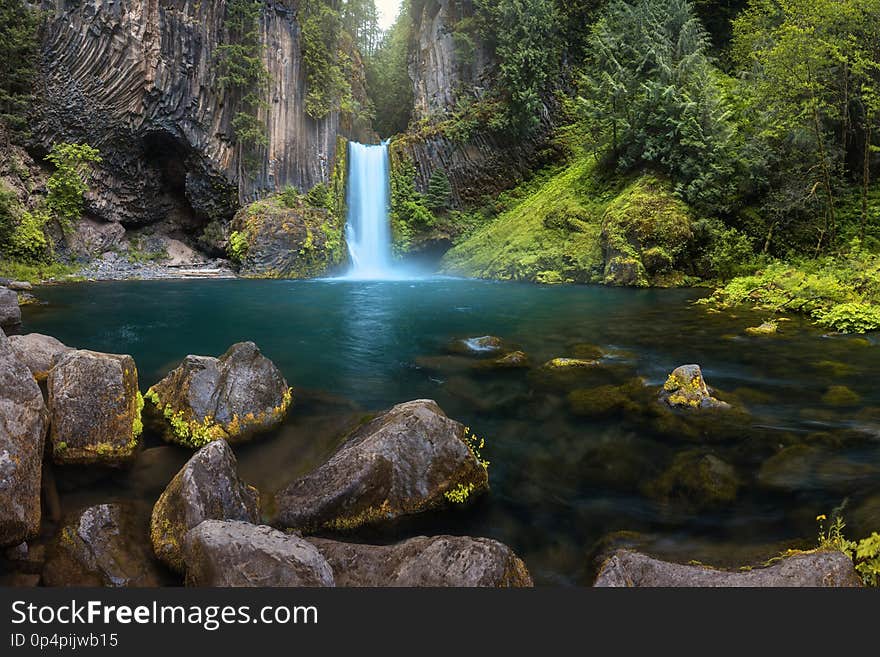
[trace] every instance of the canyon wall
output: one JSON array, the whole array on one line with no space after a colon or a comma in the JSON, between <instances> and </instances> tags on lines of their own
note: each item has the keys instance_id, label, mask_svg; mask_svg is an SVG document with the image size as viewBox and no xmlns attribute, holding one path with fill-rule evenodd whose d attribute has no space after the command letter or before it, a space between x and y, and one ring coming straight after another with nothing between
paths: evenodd
<instances>
[{"instance_id":1,"label":"canyon wall","mask_svg":"<svg viewBox=\"0 0 880 657\"><path fill-rule=\"evenodd\" d=\"M56 0L43 3L42 57L32 134L38 150L58 141L85 141L100 149L103 158L87 198L87 211L99 219L135 227L166 220L190 233L213 220L227 220L239 205L291 184L303 190L331 179L341 121L337 112L317 122L305 114L305 85L296 0L267 1L261 16L261 29L269 80L260 117L267 127L268 146L259 152L259 164L245 172L230 124L239 107L218 81L217 46L227 40L224 32L225 0Z\"/></svg>"}]
</instances>

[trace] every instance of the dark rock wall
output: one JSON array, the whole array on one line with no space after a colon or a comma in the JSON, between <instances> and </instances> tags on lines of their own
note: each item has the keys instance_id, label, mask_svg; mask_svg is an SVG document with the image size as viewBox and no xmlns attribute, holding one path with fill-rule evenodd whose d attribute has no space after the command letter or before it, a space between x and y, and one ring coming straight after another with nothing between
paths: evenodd
<instances>
[{"instance_id":1,"label":"dark rock wall","mask_svg":"<svg viewBox=\"0 0 880 657\"><path fill-rule=\"evenodd\" d=\"M237 110L236 101L219 87L215 49L222 41L226 1L202 2L187 0L57 0L44 2L45 15L40 82L34 128L37 146L46 149L55 141L85 141L99 148L105 161L97 168L87 209L100 219L136 226L157 222L169 216L185 228L195 228L211 220L230 218L237 205L291 184L305 190L320 182L329 182L336 154L336 138L341 124L337 113L317 122L304 114L305 85L295 0L267 1L261 22L270 81L262 114L268 127L269 144L262 154L262 165L245 175L241 170L241 159L232 139L231 122Z\"/></svg>"}]
</instances>

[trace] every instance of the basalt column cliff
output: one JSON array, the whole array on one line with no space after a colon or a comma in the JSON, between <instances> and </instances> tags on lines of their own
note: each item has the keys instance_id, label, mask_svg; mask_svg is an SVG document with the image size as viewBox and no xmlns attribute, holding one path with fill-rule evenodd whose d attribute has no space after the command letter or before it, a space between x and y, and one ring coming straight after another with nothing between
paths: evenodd
<instances>
[{"instance_id":1,"label":"basalt column cliff","mask_svg":"<svg viewBox=\"0 0 880 657\"><path fill-rule=\"evenodd\" d=\"M302 191L331 178L342 121L337 111L316 122L305 113L306 80L301 52L301 32L296 1L265 2L259 21L268 81L257 117L266 128L267 146L258 148L255 161L244 170L241 148L235 142L232 120L239 109L237 98L222 86L218 69L218 46L229 39L226 21L227 1L195 2L188 0L60 0L44 3L40 81L33 135L39 148L60 141L84 141L99 148L103 157L87 200L87 211L97 219L131 228L166 220L191 235L211 221L229 219L238 205L291 184Z\"/></svg>"}]
</instances>

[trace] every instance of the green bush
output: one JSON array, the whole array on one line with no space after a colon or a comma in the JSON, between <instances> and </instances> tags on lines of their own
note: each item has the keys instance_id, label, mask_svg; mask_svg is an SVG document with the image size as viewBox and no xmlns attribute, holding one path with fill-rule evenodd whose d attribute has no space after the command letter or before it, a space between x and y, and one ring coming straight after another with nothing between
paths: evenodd
<instances>
[{"instance_id":1,"label":"green bush","mask_svg":"<svg viewBox=\"0 0 880 657\"><path fill-rule=\"evenodd\" d=\"M50 152L45 159L55 166L55 170L46 182L48 192L46 203L48 209L66 232L70 230L73 222L79 219L82 215L84 203L83 195L88 189L88 183L90 176L90 164L102 162L98 149L87 144L67 143L58 143L53 145Z\"/></svg>"},{"instance_id":2,"label":"green bush","mask_svg":"<svg viewBox=\"0 0 880 657\"><path fill-rule=\"evenodd\" d=\"M319 183L310 190L306 195L306 202L313 207L332 211L334 204L332 190L324 183Z\"/></svg>"},{"instance_id":3,"label":"green bush","mask_svg":"<svg viewBox=\"0 0 880 657\"><path fill-rule=\"evenodd\" d=\"M242 262L247 253L249 245L247 234L244 232L235 231L229 236L227 251L231 259L236 262Z\"/></svg>"},{"instance_id":4,"label":"green bush","mask_svg":"<svg viewBox=\"0 0 880 657\"><path fill-rule=\"evenodd\" d=\"M49 219L48 215L44 210L24 211L20 215L6 249L8 254L14 259L29 262L35 262L43 260L50 255L50 246L44 231L45 226Z\"/></svg>"},{"instance_id":5,"label":"green bush","mask_svg":"<svg viewBox=\"0 0 880 657\"><path fill-rule=\"evenodd\" d=\"M287 208L292 209L298 207L301 199L301 196L299 192L295 187L288 185L279 195L282 204Z\"/></svg>"}]
</instances>

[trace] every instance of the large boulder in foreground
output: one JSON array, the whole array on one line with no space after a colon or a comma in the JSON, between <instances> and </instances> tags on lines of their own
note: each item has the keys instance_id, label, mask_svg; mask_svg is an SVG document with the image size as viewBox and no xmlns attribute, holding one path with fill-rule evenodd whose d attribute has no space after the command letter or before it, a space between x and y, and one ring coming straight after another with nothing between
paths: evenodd
<instances>
[{"instance_id":1,"label":"large boulder in foreground","mask_svg":"<svg viewBox=\"0 0 880 657\"><path fill-rule=\"evenodd\" d=\"M34 333L33 334L10 336L10 343L21 361L25 363L37 381L45 381L56 361L64 354L74 350L53 337Z\"/></svg>"},{"instance_id":2,"label":"large boulder in foreground","mask_svg":"<svg viewBox=\"0 0 880 657\"><path fill-rule=\"evenodd\" d=\"M684 565L661 561L636 552L620 550L607 560L601 569L594 584L598 587L860 587L862 583L849 557L839 551L817 551L786 557L772 566L739 572L729 572L701 566Z\"/></svg>"},{"instance_id":3,"label":"large boulder in foreground","mask_svg":"<svg viewBox=\"0 0 880 657\"><path fill-rule=\"evenodd\" d=\"M378 546L345 543L324 539L313 538L309 539L327 559L333 570L337 587L531 587L533 583L526 566L509 547L492 539L448 536L414 538L396 545Z\"/></svg>"},{"instance_id":4,"label":"large boulder in foreground","mask_svg":"<svg viewBox=\"0 0 880 657\"><path fill-rule=\"evenodd\" d=\"M157 587L163 585L163 578L148 543L146 526L140 526L136 520L138 516L131 508L117 504L104 504L87 508L71 522L62 527L51 549L43 571L43 581L46 586L105 587Z\"/></svg>"},{"instance_id":5,"label":"large boulder in foreground","mask_svg":"<svg viewBox=\"0 0 880 657\"><path fill-rule=\"evenodd\" d=\"M135 456L139 438L143 428L141 416L143 400L138 388L138 372L132 356L100 353L85 350L67 352L59 358L47 377L48 403L51 420L50 437L54 462L61 464L92 464L117 465L131 461Z\"/></svg>"},{"instance_id":6,"label":"large boulder in foreground","mask_svg":"<svg viewBox=\"0 0 880 657\"><path fill-rule=\"evenodd\" d=\"M188 532L184 544L184 556L187 586L214 587L334 587L333 570L317 548L296 535L286 534L272 528L236 521L207 520Z\"/></svg>"},{"instance_id":7,"label":"large boulder in foreground","mask_svg":"<svg viewBox=\"0 0 880 657\"><path fill-rule=\"evenodd\" d=\"M273 524L303 531L346 530L423 511L450 502L464 502L469 496L489 488L487 469L469 442L471 435L463 425L448 418L434 401L420 400L399 405L356 430L327 463L290 485L275 497L276 514Z\"/></svg>"},{"instance_id":8,"label":"large boulder in foreground","mask_svg":"<svg viewBox=\"0 0 880 657\"><path fill-rule=\"evenodd\" d=\"M0 546L15 545L37 534L40 528L41 508L40 494L43 450L48 422L48 413L40 390L29 369L18 358L5 334L0 329Z\"/></svg>"},{"instance_id":9,"label":"large boulder in foreground","mask_svg":"<svg viewBox=\"0 0 880 657\"><path fill-rule=\"evenodd\" d=\"M677 367L669 376L660 393L660 400L671 408L678 409L729 409L730 405L713 397L711 391L704 380L700 366L694 364Z\"/></svg>"},{"instance_id":10,"label":"large boulder in foreground","mask_svg":"<svg viewBox=\"0 0 880 657\"><path fill-rule=\"evenodd\" d=\"M165 439L193 448L201 447L214 440L223 439L233 443L245 440L260 432L272 429L282 422L291 404L291 390L279 369L263 355L253 342L234 344L221 358L190 355L174 370L148 391L146 396L165 420Z\"/></svg>"},{"instance_id":11,"label":"large boulder in foreground","mask_svg":"<svg viewBox=\"0 0 880 657\"><path fill-rule=\"evenodd\" d=\"M222 439L210 444L196 453L175 476L153 507L150 536L153 549L158 558L178 572L183 572L183 541L186 533L206 520L238 520L255 524L259 519L259 497L257 491L239 479L237 473L237 462L229 445Z\"/></svg>"},{"instance_id":12,"label":"large boulder in foreground","mask_svg":"<svg viewBox=\"0 0 880 657\"><path fill-rule=\"evenodd\" d=\"M18 328L21 323L21 314L18 296L16 292L5 287L0 287L0 329L4 329L9 330Z\"/></svg>"}]
</instances>

